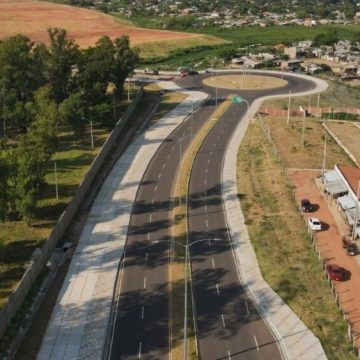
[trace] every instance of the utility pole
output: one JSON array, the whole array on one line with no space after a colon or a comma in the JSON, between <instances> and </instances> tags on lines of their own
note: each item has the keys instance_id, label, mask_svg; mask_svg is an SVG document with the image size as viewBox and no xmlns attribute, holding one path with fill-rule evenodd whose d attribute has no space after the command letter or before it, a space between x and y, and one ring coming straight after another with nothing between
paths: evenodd
<instances>
[{"instance_id":1,"label":"utility pole","mask_svg":"<svg viewBox=\"0 0 360 360\"><path fill-rule=\"evenodd\" d=\"M290 119L291 103L291 89L289 92L288 106L287 119L287 124L289 124Z\"/></svg>"},{"instance_id":2,"label":"utility pole","mask_svg":"<svg viewBox=\"0 0 360 360\"><path fill-rule=\"evenodd\" d=\"M54 164L54 168L55 182L55 183L56 199L58 200L59 199L58 188L57 170L57 165L55 160Z\"/></svg>"},{"instance_id":3,"label":"utility pole","mask_svg":"<svg viewBox=\"0 0 360 360\"><path fill-rule=\"evenodd\" d=\"M92 120L90 120L90 127L91 143L91 148L94 148L94 144L93 131L93 127Z\"/></svg>"},{"instance_id":4,"label":"utility pole","mask_svg":"<svg viewBox=\"0 0 360 360\"><path fill-rule=\"evenodd\" d=\"M324 176L326 165L326 161L327 145L327 135L325 132L324 147L323 155L322 170L322 181L324 184Z\"/></svg>"},{"instance_id":5,"label":"utility pole","mask_svg":"<svg viewBox=\"0 0 360 360\"><path fill-rule=\"evenodd\" d=\"M303 109L303 115L304 113L303 118L302 126L301 141L301 147L304 147L304 143L305 139L304 140L305 130L305 125L306 111L307 110Z\"/></svg>"}]
</instances>

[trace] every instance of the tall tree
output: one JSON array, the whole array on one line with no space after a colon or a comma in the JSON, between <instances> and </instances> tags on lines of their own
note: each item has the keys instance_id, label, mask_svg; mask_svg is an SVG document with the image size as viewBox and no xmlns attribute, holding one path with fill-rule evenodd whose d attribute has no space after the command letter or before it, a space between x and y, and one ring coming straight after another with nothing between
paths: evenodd
<instances>
[{"instance_id":1,"label":"tall tree","mask_svg":"<svg viewBox=\"0 0 360 360\"><path fill-rule=\"evenodd\" d=\"M74 73L77 67L77 63L80 55L80 51L78 45L72 40L68 39L66 30L57 28L52 28L48 30L50 41L50 46L49 51L50 55L47 62L46 71L47 80L51 86L53 97L58 104L64 100L72 89L74 85Z\"/></svg>"}]
</instances>

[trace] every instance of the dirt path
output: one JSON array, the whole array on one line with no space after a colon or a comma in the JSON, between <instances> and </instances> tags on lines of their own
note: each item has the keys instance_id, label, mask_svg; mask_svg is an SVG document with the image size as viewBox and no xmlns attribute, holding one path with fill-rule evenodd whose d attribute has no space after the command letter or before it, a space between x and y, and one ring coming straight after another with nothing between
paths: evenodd
<instances>
[{"instance_id":1,"label":"dirt path","mask_svg":"<svg viewBox=\"0 0 360 360\"><path fill-rule=\"evenodd\" d=\"M296 196L299 201L303 198L309 198L312 203L318 205L313 213L305 215L308 217L318 217L324 224L324 230L316 234L316 241L321 254L325 262L337 264L345 269L349 272L349 277L346 281L340 282L335 282L334 285L347 320L351 325L355 336L360 335L360 268L355 258L347 255L342 247L341 238L342 234L324 196L318 189L315 184L314 178L321 174L308 171L291 171L290 175L296 188ZM358 348L360 345L360 338L359 337L356 342Z\"/></svg>"}]
</instances>

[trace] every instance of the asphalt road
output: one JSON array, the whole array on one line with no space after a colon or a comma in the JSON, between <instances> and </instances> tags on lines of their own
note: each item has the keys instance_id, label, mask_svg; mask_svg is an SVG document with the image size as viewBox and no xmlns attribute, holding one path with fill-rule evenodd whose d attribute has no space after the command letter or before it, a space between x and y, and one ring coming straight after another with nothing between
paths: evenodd
<instances>
[{"instance_id":1,"label":"asphalt road","mask_svg":"<svg viewBox=\"0 0 360 360\"><path fill-rule=\"evenodd\" d=\"M211 131L202 146L195 160L190 180L189 199L189 242L207 238L220 238L222 241L199 243L191 247L191 258L198 336L199 351L201 359L279 359L280 355L271 333L244 292L237 275L228 232L223 211L220 182L224 151L233 131L245 112L245 103L233 105ZM154 241L170 241L169 228L172 222L169 216L169 211L177 199L171 199L171 189L180 158L180 147L177 139L190 134L190 118L181 124L167 141L163 143L149 165L139 187L132 213L127 241L123 275L110 355L111 360L126 359L169 359L169 341L168 244L153 244ZM215 110L215 88L202 86L201 79L205 76L195 76L179 80L178 84L185 88L208 92L212 99L204 103L194 114L192 127L194 135ZM255 98L267 94L295 92L307 90L315 86L311 82L290 78L287 86L276 90L237 92L251 103ZM229 93L233 94L237 91L217 89L218 103ZM190 137L183 140L183 150L187 147Z\"/></svg>"}]
</instances>

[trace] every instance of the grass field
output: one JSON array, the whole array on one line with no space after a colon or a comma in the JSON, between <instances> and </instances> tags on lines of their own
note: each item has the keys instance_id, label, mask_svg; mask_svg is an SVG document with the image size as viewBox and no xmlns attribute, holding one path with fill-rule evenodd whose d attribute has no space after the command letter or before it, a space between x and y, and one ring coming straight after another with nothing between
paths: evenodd
<instances>
[{"instance_id":1,"label":"grass field","mask_svg":"<svg viewBox=\"0 0 360 360\"><path fill-rule=\"evenodd\" d=\"M274 156L271 148L264 135L259 123L252 123L249 127L238 155L238 189L241 196L241 203L249 232L263 276L270 285L296 313L320 340L330 360L345 360L356 359L351 345L347 340L347 327L335 303L314 250L311 245L303 222L278 162ZM312 156L307 147L302 159L298 159L297 166L304 168L312 166L308 161ZM334 163L340 154L335 153L329 156L329 162ZM283 123L276 122L276 129L284 127ZM321 141L313 144L321 148ZM319 166L315 162L313 166ZM342 155L345 163L346 158Z\"/></svg>"},{"instance_id":2,"label":"grass field","mask_svg":"<svg viewBox=\"0 0 360 360\"><path fill-rule=\"evenodd\" d=\"M327 81L329 86L326 91L320 94L320 107L359 107L360 101L360 88L356 88L340 82L329 80L331 81ZM292 109L299 109L300 105L304 106L308 106L310 98L310 106L317 106L317 95L313 95L311 96L296 96L292 97L291 104ZM271 106L280 108L287 109L288 103L288 98L281 98L277 99L266 100L261 106Z\"/></svg>"},{"instance_id":3,"label":"grass field","mask_svg":"<svg viewBox=\"0 0 360 360\"><path fill-rule=\"evenodd\" d=\"M351 122L331 121L327 121L326 124L327 126L340 140L349 150L353 155L358 163L360 164L360 128Z\"/></svg>"},{"instance_id":4,"label":"grass field","mask_svg":"<svg viewBox=\"0 0 360 360\"><path fill-rule=\"evenodd\" d=\"M285 164L289 168L321 169L322 167L325 131L320 122L309 117L305 122L304 142L305 146L301 147L301 137L303 117L295 117L291 119L289 124L286 123L286 117L270 117L266 119L266 123L269 127L271 131L271 135L282 158ZM335 164L341 164L347 166L352 166L353 164L338 145L329 137L327 139L327 159L326 168L333 168Z\"/></svg>"}]
</instances>

